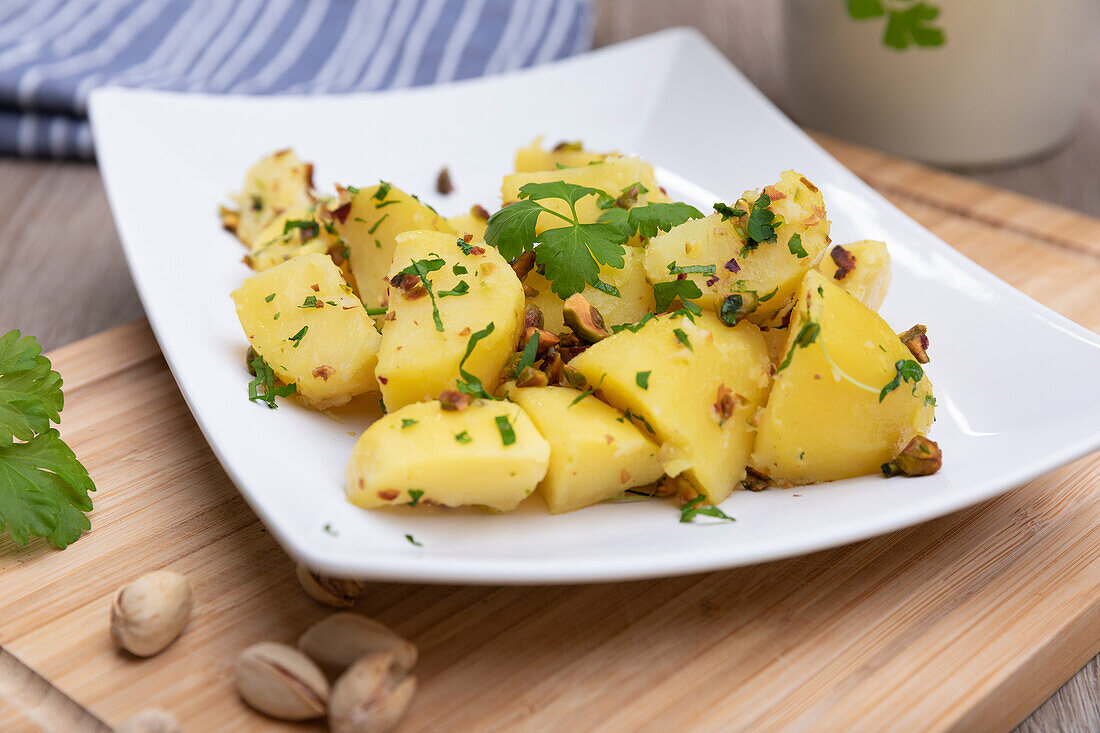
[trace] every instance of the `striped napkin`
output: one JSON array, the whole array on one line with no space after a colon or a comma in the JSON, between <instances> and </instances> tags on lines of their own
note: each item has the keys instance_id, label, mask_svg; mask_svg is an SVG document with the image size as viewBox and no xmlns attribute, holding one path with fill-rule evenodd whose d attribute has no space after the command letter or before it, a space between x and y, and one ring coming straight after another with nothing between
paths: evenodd
<instances>
[{"instance_id":1,"label":"striped napkin","mask_svg":"<svg viewBox=\"0 0 1100 733\"><path fill-rule=\"evenodd\" d=\"M87 96L94 87L108 85L229 94L327 94L433 84L506 71L569 56L590 48L592 36L591 0L200 0L0 0L0 153L30 157L91 158L94 152L86 115Z\"/></svg>"}]
</instances>

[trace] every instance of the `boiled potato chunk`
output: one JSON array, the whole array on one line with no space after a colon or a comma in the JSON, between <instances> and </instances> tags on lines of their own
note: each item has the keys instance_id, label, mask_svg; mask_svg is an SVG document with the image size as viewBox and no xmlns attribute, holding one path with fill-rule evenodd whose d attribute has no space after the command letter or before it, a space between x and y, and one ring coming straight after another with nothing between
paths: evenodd
<instances>
[{"instance_id":1,"label":"boiled potato chunk","mask_svg":"<svg viewBox=\"0 0 1100 733\"><path fill-rule=\"evenodd\" d=\"M314 204L308 208L291 211L276 218L259 232L251 252L244 257L244 262L257 272L262 271L295 257L310 253L331 254L335 262L344 263L344 245L335 234L331 223L316 208L321 204ZM350 272L342 269L342 273L346 280Z\"/></svg>"},{"instance_id":2,"label":"boiled potato chunk","mask_svg":"<svg viewBox=\"0 0 1100 733\"><path fill-rule=\"evenodd\" d=\"M437 398L442 391L456 389L460 364L472 336L493 323L493 332L477 342L462 368L482 381L485 390L491 394L499 384L502 367L515 348L523 323L524 299L522 286L514 272L496 249L479 243L467 244L450 233L415 231L398 235L392 266L387 278L393 278L415 261L443 261L443 265L427 274L433 296L416 287L411 290L390 286L389 311L382 324L382 340L376 372L385 404L391 411L413 402ZM441 331L435 321L433 303L438 312Z\"/></svg>"},{"instance_id":3,"label":"boiled potato chunk","mask_svg":"<svg viewBox=\"0 0 1100 733\"><path fill-rule=\"evenodd\" d=\"M483 207L474 205L468 213L448 218L447 223L458 236L471 235L472 240L483 241L488 221L488 213Z\"/></svg>"},{"instance_id":4,"label":"boiled potato chunk","mask_svg":"<svg viewBox=\"0 0 1100 733\"><path fill-rule=\"evenodd\" d=\"M777 183L764 189L771 199L769 209L774 215L776 241L759 243L754 249L745 250L748 217L760 193L748 192L730 207L746 212L744 216L723 220L719 213L687 222L653 238L646 246L645 266L648 277L655 283L677 279L677 273L669 271L669 266L713 266L714 274L687 274L701 289L703 296L698 302L705 307L715 309L720 301L732 292L755 291L761 302L756 311L748 316L748 321L767 326L788 306L804 273L816 265L827 247L830 226L819 189L795 171L785 171Z\"/></svg>"},{"instance_id":5,"label":"boiled potato chunk","mask_svg":"<svg viewBox=\"0 0 1100 733\"><path fill-rule=\"evenodd\" d=\"M752 464L755 469L780 482L803 483L841 479L879 472L881 464L891 461L916 434L926 434L934 418L934 402L931 383L926 375L915 383L904 380L880 402L880 391L898 375L897 363L913 358L891 327L876 313L816 270L807 273L799 289L799 299L792 316L787 347L758 428Z\"/></svg>"},{"instance_id":6,"label":"boiled potato chunk","mask_svg":"<svg viewBox=\"0 0 1100 733\"><path fill-rule=\"evenodd\" d=\"M748 421L767 396L770 365L766 346L757 326L744 321L731 329L706 310L693 321L683 316L660 315L634 332L624 330L597 343L570 362L606 402L637 417L663 444L660 458L668 476L684 475L693 487L713 504L723 501L744 477L754 435Z\"/></svg>"},{"instance_id":7,"label":"boiled potato chunk","mask_svg":"<svg viewBox=\"0 0 1100 733\"><path fill-rule=\"evenodd\" d=\"M356 394L377 390L374 372L381 338L373 323L328 256L314 253L299 256L250 277L232 295L242 327L252 346L274 371L280 382L296 385L297 392L307 404L320 409L343 404Z\"/></svg>"},{"instance_id":8,"label":"boiled potato chunk","mask_svg":"<svg viewBox=\"0 0 1100 733\"><path fill-rule=\"evenodd\" d=\"M822 273L873 310L878 310L886 295L891 279L891 262L886 243L874 240L862 240L842 246L854 259L854 267L839 279L834 276L841 270L833 254L837 247L833 247L816 268Z\"/></svg>"},{"instance_id":9,"label":"boiled potato chunk","mask_svg":"<svg viewBox=\"0 0 1100 733\"><path fill-rule=\"evenodd\" d=\"M527 413L551 447L548 472L538 488L553 514L576 510L619 495L629 488L653 483L664 474L657 456L659 447L616 410L590 396L576 401L583 393L570 388L547 386L509 390L509 397Z\"/></svg>"},{"instance_id":10,"label":"boiled potato chunk","mask_svg":"<svg viewBox=\"0 0 1100 733\"><path fill-rule=\"evenodd\" d=\"M238 205L232 229L241 241L252 250L258 244L260 232L272 221L289 211L305 209L313 203L312 165L301 161L293 150L287 149L269 155L258 162L248 171L241 191L232 197Z\"/></svg>"},{"instance_id":11,"label":"boiled potato chunk","mask_svg":"<svg viewBox=\"0 0 1100 733\"><path fill-rule=\"evenodd\" d=\"M544 150L542 146L542 136L538 136L529 146L517 150L515 161L515 169L517 173L556 170L562 167L578 167L600 162L610 154L586 151L579 142L564 142L560 143L550 150Z\"/></svg>"},{"instance_id":12,"label":"boiled potato chunk","mask_svg":"<svg viewBox=\"0 0 1100 733\"><path fill-rule=\"evenodd\" d=\"M599 310L608 326L635 322L654 309L653 290L646 277L643 265L643 254L639 247L626 247L623 268L600 266L600 280L618 289L619 297L587 285L582 292L585 299ZM565 330L563 318L564 301L551 290L551 283L536 270L532 270L523 282L537 293L528 298L528 302L538 306L544 315L544 329L553 333L559 333Z\"/></svg>"},{"instance_id":13,"label":"boiled potato chunk","mask_svg":"<svg viewBox=\"0 0 1100 733\"><path fill-rule=\"evenodd\" d=\"M553 181L561 181L599 189L615 196L636 183L640 183L648 190L637 198L637 206L653 201L666 202L668 198L657 185L651 165L637 157L610 157L601 163L580 167L529 173L518 173L505 176L502 187L502 197L505 204L518 201L521 186L531 183L543 183ZM597 197L590 195L576 202L577 219L582 223L596 222L603 211L597 205ZM548 229L567 225L564 221L548 213L541 213L535 230L540 233ZM571 216L569 206L562 199L544 199L539 202L549 209Z\"/></svg>"},{"instance_id":14,"label":"boiled potato chunk","mask_svg":"<svg viewBox=\"0 0 1100 733\"><path fill-rule=\"evenodd\" d=\"M453 234L453 230L442 216L413 196L386 182L374 186L350 191L350 210L334 221L336 233L347 245L351 269L356 281L360 298L369 309L384 306L388 282L386 276L392 262L398 233L413 230L431 230Z\"/></svg>"},{"instance_id":15,"label":"boiled potato chunk","mask_svg":"<svg viewBox=\"0 0 1100 733\"><path fill-rule=\"evenodd\" d=\"M346 497L365 509L406 504L438 504L451 507L475 505L508 512L530 494L546 474L551 447L521 408L513 403L478 399L463 411L444 411L438 401L411 404L388 414L369 426L357 441L346 469Z\"/></svg>"}]
</instances>

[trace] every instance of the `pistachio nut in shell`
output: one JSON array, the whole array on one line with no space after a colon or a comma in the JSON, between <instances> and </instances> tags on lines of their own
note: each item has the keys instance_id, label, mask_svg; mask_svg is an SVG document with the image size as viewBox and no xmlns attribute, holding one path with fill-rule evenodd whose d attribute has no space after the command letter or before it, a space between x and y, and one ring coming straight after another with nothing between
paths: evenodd
<instances>
[{"instance_id":1,"label":"pistachio nut in shell","mask_svg":"<svg viewBox=\"0 0 1100 733\"><path fill-rule=\"evenodd\" d=\"M329 685L324 675L315 663L298 650L288 645L271 642L261 642L245 649L238 657L234 666L234 672L237 689L242 699L256 710L272 717L285 720L305 720L324 716L329 696Z\"/></svg>"},{"instance_id":2,"label":"pistachio nut in shell","mask_svg":"<svg viewBox=\"0 0 1100 733\"><path fill-rule=\"evenodd\" d=\"M404 670L412 669L417 659L417 648L384 625L363 615L350 612L337 612L309 627L298 640L298 648L316 662L324 667L342 670L350 666L363 656L379 652L388 652L393 654L396 664Z\"/></svg>"},{"instance_id":3,"label":"pistachio nut in shell","mask_svg":"<svg viewBox=\"0 0 1100 733\"><path fill-rule=\"evenodd\" d=\"M330 607L343 608L351 607L366 586L362 582L348 579L330 577L313 572L304 563L299 562L297 568L297 577L302 587L310 597Z\"/></svg>"},{"instance_id":4,"label":"pistachio nut in shell","mask_svg":"<svg viewBox=\"0 0 1100 733\"><path fill-rule=\"evenodd\" d=\"M416 689L416 678L408 675L395 661L392 653L382 652L363 657L350 667L335 683L330 701L328 717L330 730L334 733L384 733L395 728L407 710Z\"/></svg>"},{"instance_id":5,"label":"pistachio nut in shell","mask_svg":"<svg viewBox=\"0 0 1100 733\"><path fill-rule=\"evenodd\" d=\"M159 709L148 709L136 713L114 729L114 733L181 733L181 727L177 719L172 713Z\"/></svg>"},{"instance_id":6,"label":"pistachio nut in shell","mask_svg":"<svg viewBox=\"0 0 1100 733\"><path fill-rule=\"evenodd\" d=\"M178 636L186 624L192 608L193 596L189 581L182 575L168 570L158 570L141 576L117 591L112 604L110 630L112 639L116 645L138 656L151 656L163 650Z\"/></svg>"}]
</instances>

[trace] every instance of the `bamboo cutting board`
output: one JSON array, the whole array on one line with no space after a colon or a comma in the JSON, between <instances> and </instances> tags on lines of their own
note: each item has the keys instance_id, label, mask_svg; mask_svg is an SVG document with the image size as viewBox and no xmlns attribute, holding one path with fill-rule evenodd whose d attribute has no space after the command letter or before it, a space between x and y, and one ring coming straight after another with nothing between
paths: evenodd
<instances>
[{"instance_id":1,"label":"bamboo cutting board","mask_svg":"<svg viewBox=\"0 0 1100 733\"><path fill-rule=\"evenodd\" d=\"M413 639L421 649L420 689L402 730L698 729L747 730L997 730L1018 722L1100 649L1100 471L1100 455L1093 455L982 505L888 536L785 561L698 576L602 585L522 588L374 585L356 607ZM62 730L103 729L148 706L172 709L190 731L281 729L243 706L234 693L231 667L238 650L264 638L292 642L307 625L329 613L299 591L291 563L234 490L193 423L144 321L67 346L51 355L67 383L63 433L98 483L91 532L63 553L36 542L23 549L0 537L0 730L23 730L39 725ZM833 153L933 231L1016 286L1091 329L1100 329L1100 221L824 138ZM113 649L106 634L111 595L118 586L142 572L163 567L186 573L196 589L196 609L182 637L158 657L140 661Z\"/></svg>"}]
</instances>

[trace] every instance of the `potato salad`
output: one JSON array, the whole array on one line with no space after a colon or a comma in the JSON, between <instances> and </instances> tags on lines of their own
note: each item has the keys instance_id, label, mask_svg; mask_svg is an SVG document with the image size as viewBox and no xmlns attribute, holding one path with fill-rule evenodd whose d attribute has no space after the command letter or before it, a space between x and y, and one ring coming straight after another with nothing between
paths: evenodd
<instances>
[{"instance_id":1,"label":"potato salad","mask_svg":"<svg viewBox=\"0 0 1100 733\"><path fill-rule=\"evenodd\" d=\"M500 205L490 210L477 203L449 218L391 181L317 191L311 166L287 149L259 160L220 217L246 248L244 262L255 272L231 295L247 342L248 399L272 408L285 401L324 411L372 393L385 414L360 433L346 467L346 498L362 507L476 506L506 513L537 492L552 514L570 512L601 502L676 497L683 522L700 515L729 519L717 506L735 491L790 487L872 474L922 476L940 469L941 451L928 437L936 404L928 374L928 330L919 323L900 333L877 313L891 281L890 256L884 242L867 240L833 245L823 192L802 174L790 170L706 211L668 196L649 163L638 157L589 150L577 141L546 148L538 140L516 153L515 171L502 177ZM440 196L451 193L450 171L439 175Z\"/></svg>"}]
</instances>

